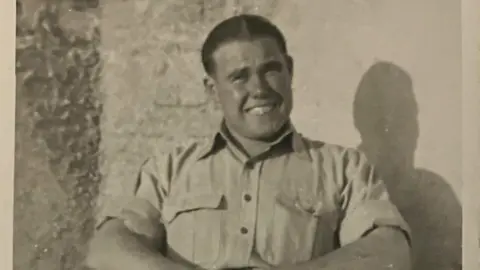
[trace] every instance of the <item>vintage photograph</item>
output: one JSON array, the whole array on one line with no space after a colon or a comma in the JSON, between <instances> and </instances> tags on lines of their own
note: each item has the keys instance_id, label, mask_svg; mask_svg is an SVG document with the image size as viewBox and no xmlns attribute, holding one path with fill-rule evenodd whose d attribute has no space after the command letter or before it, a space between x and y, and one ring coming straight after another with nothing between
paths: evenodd
<instances>
[{"instance_id":1,"label":"vintage photograph","mask_svg":"<svg viewBox=\"0 0 480 270\"><path fill-rule=\"evenodd\" d=\"M437 0L337 0L333 1L251 0L16 0L16 93L13 269L64 270L258 269L448 270L462 270L462 61L461 1Z\"/></svg>"}]
</instances>

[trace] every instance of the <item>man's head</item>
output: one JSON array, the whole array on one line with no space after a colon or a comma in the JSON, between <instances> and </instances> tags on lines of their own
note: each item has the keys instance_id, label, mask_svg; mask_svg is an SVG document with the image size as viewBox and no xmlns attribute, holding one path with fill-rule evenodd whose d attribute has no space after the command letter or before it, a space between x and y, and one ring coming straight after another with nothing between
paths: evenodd
<instances>
[{"instance_id":1,"label":"man's head","mask_svg":"<svg viewBox=\"0 0 480 270\"><path fill-rule=\"evenodd\" d=\"M292 107L292 93L291 86L293 70L293 62L287 51L285 38L278 28L264 18L256 15L239 15L223 21L214 28L207 37L202 49L202 62L208 76L205 80L205 86L221 105L227 126L236 133L247 138L259 140L269 140L288 122Z\"/></svg>"}]
</instances>

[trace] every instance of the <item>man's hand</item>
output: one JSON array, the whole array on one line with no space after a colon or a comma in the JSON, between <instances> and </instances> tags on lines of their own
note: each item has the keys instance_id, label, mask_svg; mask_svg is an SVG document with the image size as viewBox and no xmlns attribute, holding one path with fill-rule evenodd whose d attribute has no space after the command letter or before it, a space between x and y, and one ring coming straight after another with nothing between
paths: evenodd
<instances>
[{"instance_id":1,"label":"man's hand","mask_svg":"<svg viewBox=\"0 0 480 270\"><path fill-rule=\"evenodd\" d=\"M252 269L264 270L268 270L272 268L270 265L261 258L260 257L256 252L253 252L251 259Z\"/></svg>"},{"instance_id":2,"label":"man's hand","mask_svg":"<svg viewBox=\"0 0 480 270\"><path fill-rule=\"evenodd\" d=\"M172 261L163 256L155 247L151 239L149 239L150 243L148 244L135 233L125 226L123 221L115 219L107 222L97 232L90 244L90 248L86 263L89 267L94 269L137 270L160 270L164 269L173 270L187 270L192 268ZM135 227L135 229L145 229L142 227ZM138 224L130 225L137 226Z\"/></svg>"},{"instance_id":3,"label":"man's hand","mask_svg":"<svg viewBox=\"0 0 480 270\"><path fill-rule=\"evenodd\" d=\"M122 209L121 216L125 226L132 232L140 236L151 246L158 246L165 234L165 230L164 226L160 222L160 217L158 213L154 207L149 202L145 201L136 201L138 202L128 204L128 207Z\"/></svg>"},{"instance_id":4,"label":"man's hand","mask_svg":"<svg viewBox=\"0 0 480 270\"><path fill-rule=\"evenodd\" d=\"M303 263L297 264L281 266L274 269L283 270L319 270L317 269L334 270L350 269L361 270L383 269L396 270L411 270L410 248L407 239L402 231L386 227L378 228L362 238L352 243L325 255Z\"/></svg>"},{"instance_id":5,"label":"man's hand","mask_svg":"<svg viewBox=\"0 0 480 270\"><path fill-rule=\"evenodd\" d=\"M130 210L123 210L122 215L123 223L131 232L136 234L144 240L148 246L156 246L158 247L161 240L160 238L164 235L164 227L160 223L148 218L142 216Z\"/></svg>"}]
</instances>

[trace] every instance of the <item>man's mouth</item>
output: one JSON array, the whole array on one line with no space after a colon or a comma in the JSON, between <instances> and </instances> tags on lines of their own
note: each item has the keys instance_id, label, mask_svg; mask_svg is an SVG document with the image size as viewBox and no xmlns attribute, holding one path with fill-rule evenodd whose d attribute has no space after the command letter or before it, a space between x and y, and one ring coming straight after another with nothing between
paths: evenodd
<instances>
[{"instance_id":1,"label":"man's mouth","mask_svg":"<svg viewBox=\"0 0 480 270\"><path fill-rule=\"evenodd\" d=\"M269 104L265 104L251 107L246 110L247 113L259 116L262 115L266 114L276 109L277 105L273 103Z\"/></svg>"}]
</instances>

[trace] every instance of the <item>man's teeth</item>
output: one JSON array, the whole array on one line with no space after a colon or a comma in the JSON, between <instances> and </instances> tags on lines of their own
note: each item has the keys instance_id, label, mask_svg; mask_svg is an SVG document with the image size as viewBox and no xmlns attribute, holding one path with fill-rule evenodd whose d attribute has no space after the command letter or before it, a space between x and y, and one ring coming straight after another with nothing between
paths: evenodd
<instances>
[{"instance_id":1,"label":"man's teeth","mask_svg":"<svg viewBox=\"0 0 480 270\"><path fill-rule=\"evenodd\" d=\"M253 108L249 111L249 113L257 115L262 115L269 112L273 110L274 106L270 105L271 106L261 106Z\"/></svg>"}]
</instances>

